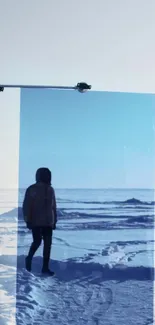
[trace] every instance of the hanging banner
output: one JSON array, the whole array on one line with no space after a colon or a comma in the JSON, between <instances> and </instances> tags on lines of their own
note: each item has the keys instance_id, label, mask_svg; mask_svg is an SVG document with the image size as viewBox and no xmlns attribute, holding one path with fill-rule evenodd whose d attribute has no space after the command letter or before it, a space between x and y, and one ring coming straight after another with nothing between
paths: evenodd
<instances>
[{"instance_id":1,"label":"hanging banner","mask_svg":"<svg viewBox=\"0 0 155 325\"><path fill-rule=\"evenodd\" d=\"M11 304L10 284L7 279L11 271L11 256L17 259L16 282L16 324L95 324L144 324L153 322L154 229L155 126L155 96L147 94L115 93L109 92L89 92L83 95L73 90L21 89L20 114L19 173L19 198L18 223L13 219L15 215L11 209L5 218L1 215L5 229L1 234L1 241L5 247L5 241L16 235L17 251L4 253L0 256L2 287L10 298L7 303L8 309ZM17 233L13 232L17 224ZM0 306L4 307L3 298Z\"/></svg>"}]
</instances>

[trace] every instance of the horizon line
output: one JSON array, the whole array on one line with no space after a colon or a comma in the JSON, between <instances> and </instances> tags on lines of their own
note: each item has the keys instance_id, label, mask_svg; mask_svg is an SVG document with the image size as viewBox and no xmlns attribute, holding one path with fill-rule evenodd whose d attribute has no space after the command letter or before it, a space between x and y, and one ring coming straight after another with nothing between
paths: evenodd
<instances>
[{"instance_id":1,"label":"horizon line","mask_svg":"<svg viewBox=\"0 0 155 325\"><path fill-rule=\"evenodd\" d=\"M118 188L116 187L106 187L100 188L102 187L97 188L97 187L92 188L82 187L84 188L80 187L54 187L54 185L51 186L53 186L55 190L155 190L155 188L148 188L132 187L127 187L129 188L121 187L123 188L119 187ZM6 187L8 188L0 188L0 190L20 190L25 189L30 185L23 187L19 187L15 188L17 187L12 188Z\"/></svg>"}]
</instances>

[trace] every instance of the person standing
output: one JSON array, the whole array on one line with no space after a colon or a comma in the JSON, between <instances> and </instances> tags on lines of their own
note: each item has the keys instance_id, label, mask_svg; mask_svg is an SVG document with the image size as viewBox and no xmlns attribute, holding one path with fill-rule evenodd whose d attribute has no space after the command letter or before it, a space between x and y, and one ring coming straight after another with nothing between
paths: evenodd
<instances>
[{"instance_id":1,"label":"person standing","mask_svg":"<svg viewBox=\"0 0 155 325\"><path fill-rule=\"evenodd\" d=\"M49 269L50 254L51 250L53 232L56 228L57 218L57 213L55 193L54 189L51 185L51 181L52 177L51 172L48 168L39 168L36 173L36 183L28 187L25 193L23 204L23 212L24 220L26 224L28 229L32 230L33 241L29 250L28 256L26 257L25 264L27 271L31 272L32 260L34 255L41 244L43 238L44 245L43 254L43 260L42 273L50 275L54 275L54 272Z\"/></svg>"}]
</instances>

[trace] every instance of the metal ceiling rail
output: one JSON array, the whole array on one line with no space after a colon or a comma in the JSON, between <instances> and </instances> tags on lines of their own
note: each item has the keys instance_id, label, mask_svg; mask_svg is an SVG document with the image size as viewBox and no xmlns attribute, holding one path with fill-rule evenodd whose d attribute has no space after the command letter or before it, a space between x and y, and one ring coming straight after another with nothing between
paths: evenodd
<instances>
[{"instance_id":1,"label":"metal ceiling rail","mask_svg":"<svg viewBox=\"0 0 155 325\"><path fill-rule=\"evenodd\" d=\"M92 86L87 84L88 83L83 82L79 82L76 86L59 86L43 85L0 85L0 91L3 92L5 88L22 88L39 89L51 89L68 90L76 90L82 93L87 92L85 91L91 90Z\"/></svg>"}]
</instances>

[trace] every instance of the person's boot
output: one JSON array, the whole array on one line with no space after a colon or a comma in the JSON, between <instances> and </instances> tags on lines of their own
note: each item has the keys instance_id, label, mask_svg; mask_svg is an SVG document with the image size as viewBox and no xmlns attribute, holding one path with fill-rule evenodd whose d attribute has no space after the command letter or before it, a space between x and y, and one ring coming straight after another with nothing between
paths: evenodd
<instances>
[{"instance_id":1,"label":"person's boot","mask_svg":"<svg viewBox=\"0 0 155 325\"><path fill-rule=\"evenodd\" d=\"M46 275L48 275L53 276L55 273L49 269L48 265L49 263L49 259L48 258L44 258L43 261L42 273Z\"/></svg>"},{"instance_id":2,"label":"person's boot","mask_svg":"<svg viewBox=\"0 0 155 325\"><path fill-rule=\"evenodd\" d=\"M27 271L30 272L31 272L31 268L32 260L28 255L25 260L25 266Z\"/></svg>"}]
</instances>

